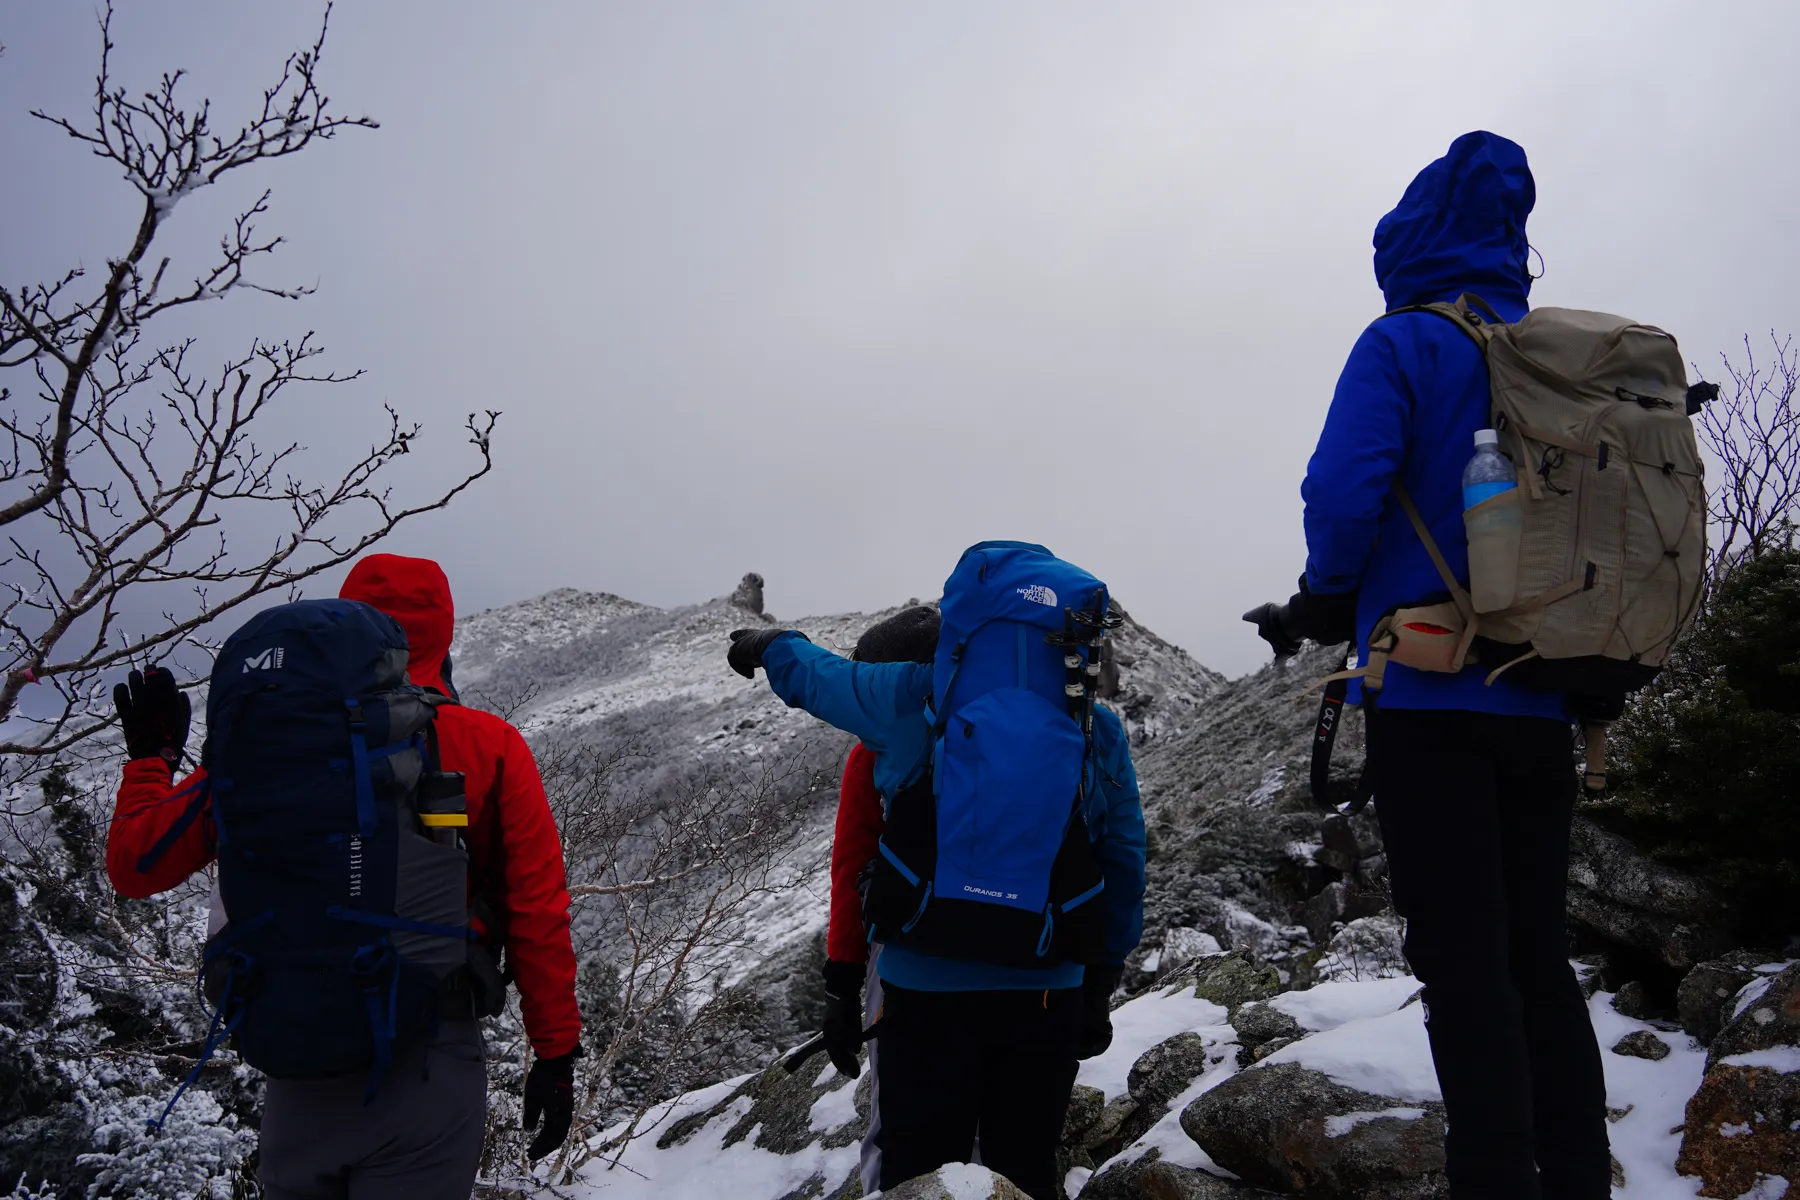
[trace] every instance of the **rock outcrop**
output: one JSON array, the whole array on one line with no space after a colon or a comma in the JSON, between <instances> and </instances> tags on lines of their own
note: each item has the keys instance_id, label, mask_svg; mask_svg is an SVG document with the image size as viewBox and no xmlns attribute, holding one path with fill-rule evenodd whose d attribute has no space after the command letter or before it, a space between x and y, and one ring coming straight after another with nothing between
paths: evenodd
<instances>
[{"instance_id":1,"label":"rock outcrop","mask_svg":"<svg viewBox=\"0 0 1800 1200\"><path fill-rule=\"evenodd\" d=\"M1196 1032L1184 1032L1167 1039L1140 1055L1127 1074L1127 1094L1109 1102L1079 1136L1072 1159L1075 1165L1091 1165L1105 1161L1135 1143L1169 1112L1170 1103L1206 1071L1216 1044Z\"/></svg>"},{"instance_id":2,"label":"rock outcrop","mask_svg":"<svg viewBox=\"0 0 1800 1200\"><path fill-rule=\"evenodd\" d=\"M1441 1104L1412 1104L1344 1087L1296 1063L1248 1069L1198 1097L1181 1115L1182 1128L1220 1165L1250 1184L1288 1194L1310 1197L1355 1197L1382 1200L1421 1200L1449 1195L1444 1179L1443 1112Z\"/></svg>"},{"instance_id":3,"label":"rock outcrop","mask_svg":"<svg viewBox=\"0 0 1800 1200\"><path fill-rule=\"evenodd\" d=\"M751 572L745 575L729 598L729 604L759 617L765 616L764 603L765 580L759 573Z\"/></svg>"},{"instance_id":4,"label":"rock outcrop","mask_svg":"<svg viewBox=\"0 0 1800 1200\"><path fill-rule=\"evenodd\" d=\"M1646 951L1674 970L1687 971L1699 963L1715 957L1731 946L1730 912L1722 897L1706 882L1653 860L1637 850L1629 841L1578 816L1575 820L1570 843L1568 911L1571 922L1611 942Z\"/></svg>"},{"instance_id":5,"label":"rock outcrop","mask_svg":"<svg viewBox=\"0 0 1800 1200\"><path fill-rule=\"evenodd\" d=\"M1769 1179L1800 1180L1800 963L1767 981L1742 1009L1711 1042L1705 1079L1688 1104L1677 1170L1702 1180L1701 1197L1742 1197ZM1753 980L1746 988L1757 988L1761 980Z\"/></svg>"},{"instance_id":6,"label":"rock outcrop","mask_svg":"<svg viewBox=\"0 0 1800 1200\"><path fill-rule=\"evenodd\" d=\"M746 1080L714 1105L674 1122L658 1137L656 1145L663 1150L686 1142L707 1125L720 1118L741 1101L748 1098L750 1104L725 1133L721 1144L726 1148L750 1137L753 1146L777 1154L793 1154L821 1140L827 1149L851 1145L860 1140L868 1122L872 1075L866 1071L853 1084L821 1060L814 1060L796 1074L788 1074L780 1061Z\"/></svg>"}]
</instances>

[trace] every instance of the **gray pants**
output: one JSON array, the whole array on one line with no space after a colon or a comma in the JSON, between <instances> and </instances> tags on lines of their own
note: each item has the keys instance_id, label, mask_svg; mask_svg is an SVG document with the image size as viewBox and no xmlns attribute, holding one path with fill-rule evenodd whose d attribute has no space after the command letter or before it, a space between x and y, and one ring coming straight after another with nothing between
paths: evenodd
<instances>
[{"instance_id":1,"label":"gray pants","mask_svg":"<svg viewBox=\"0 0 1800 1200\"><path fill-rule=\"evenodd\" d=\"M365 1102L366 1077L360 1075L311 1080L269 1080L266 1085L258 1175L266 1200L467 1200L473 1188L485 1136L487 1082L479 1023L446 1020L434 1040L399 1055L384 1077L375 1099Z\"/></svg>"}]
</instances>

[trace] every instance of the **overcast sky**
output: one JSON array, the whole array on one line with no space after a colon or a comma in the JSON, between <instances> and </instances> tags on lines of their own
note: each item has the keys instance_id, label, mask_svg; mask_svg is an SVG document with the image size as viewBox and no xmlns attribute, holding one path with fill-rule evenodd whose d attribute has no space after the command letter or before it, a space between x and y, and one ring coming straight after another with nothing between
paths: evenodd
<instances>
[{"instance_id":1,"label":"overcast sky","mask_svg":"<svg viewBox=\"0 0 1800 1200\"><path fill-rule=\"evenodd\" d=\"M368 371L339 397L297 398L293 420L314 450L365 445L383 400L427 424L409 486L468 460L455 428L470 409L502 408L496 473L450 511L405 528L386 548L441 559L466 612L573 585L669 606L718 596L757 569L778 615L869 609L936 592L963 546L991 536L1035 539L1102 576L1136 616L1230 675L1265 658L1241 611L1291 591L1304 559L1298 486L1343 356L1382 303L1370 269L1370 232L1416 171L1464 131L1487 127L1525 145L1540 195L1528 232L1548 267L1533 301L1616 311L1669 328L1708 374L1745 331L1800 330L1800 236L1795 226L1798 4L1780 3L1275 4L1174 2L637 3L342 0L334 13L323 78L341 106L382 122L183 205L170 232L177 250L204 250L251 189L277 189L267 228L291 239L264 279L320 285L298 305L246 296L209 308L197 326L213 359L260 335L318 331L334 366ZM91 5L77 0L8 0L0 5L0 277L14 285L123 250L136 209L129 187L26 111L86 112L99 41ZM181 65L225 125L316 26L319 4L120 0L115 70L135 90Z\"/></svg>"}]
</instances>

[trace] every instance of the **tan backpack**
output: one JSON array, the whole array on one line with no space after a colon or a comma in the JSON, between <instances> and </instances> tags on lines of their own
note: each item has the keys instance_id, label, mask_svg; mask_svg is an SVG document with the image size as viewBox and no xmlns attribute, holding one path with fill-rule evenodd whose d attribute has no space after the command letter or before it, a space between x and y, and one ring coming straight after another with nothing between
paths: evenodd
<instances>
[{"instance_id":1,"label":"tan backpack","mask_svg":"<svg viewBox=\"0 0 1800 1200\"><path fill-rule=\"evenodd\" d=\"M1453 599L1446 603L1401 609L1381 619L1372 633L1365 686L1377 689L1387 660L1426 670L1458 672L1472 660L1522 684L1616 707L1624 695L1651 682L1699 608L1706 555L1706 500L1702 462L1691 416L1709 385L1689 389L1677 341L1660 329L1608 314L1561 308L1538 308L1516 323L1506 324L1478 297L1466 293L1457 301L1396 309L1434 314L1454 323L1483 350L1492 388L1491 424L1518 473L1518 487L1468 510L1471 587L1456 580L1409 497L1396 482L1396 493ZM1603 786L1603 729L1590 732L1589 787Z\"/></svg>"}]
</instances>

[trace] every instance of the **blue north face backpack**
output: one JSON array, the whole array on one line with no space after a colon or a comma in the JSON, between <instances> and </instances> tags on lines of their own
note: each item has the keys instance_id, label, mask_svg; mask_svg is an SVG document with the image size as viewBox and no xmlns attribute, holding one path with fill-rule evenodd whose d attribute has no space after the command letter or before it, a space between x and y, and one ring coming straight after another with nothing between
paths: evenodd
<instances>
[{"instance_id":1,"label":"blue north face backpack","mask_svg":"<svg viewBox=\"0 0 1800 1200\"><path fill-rule=\"evenodd\" d=\"M468 962L467 854L455 835L467 819L458 775L437 771L433 722L439 698L407 682L408 641L396 621L367 604L335 599L294 602L261 612L226 640L217 656L207 701L207 732L201 760L208 774L179 825L145 856L153 861L209 803L217 836L218 886L227 922L205 948L202 973L217 1009L207 1051L231 1035L244 1061L274 1078L303 1078L367 1072L371 1094L398 1047L427 1036L436 1025L446 980Z\"/></svg>"},{"instance_id":2,"label":"blue north face backpack","mask_svg":"<svg viewBox=\"0 0 1800 1200\"><path fill-rule=\"evenodd\" d=\"M983 542L966 551L945 585L931 709L933 749L930 774L893 799L871 882L868 907L874 938L944 955L1026 967L1099 962L1102 954L1101 876L1092 854L1087 815L1098 777L1093 745L1093 707L1106 631L1118 624L1104 583L1040 546L1018 542Z\"/></svg>"}]
</instances>

